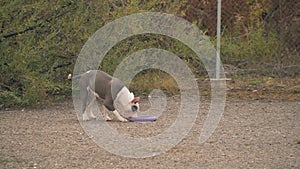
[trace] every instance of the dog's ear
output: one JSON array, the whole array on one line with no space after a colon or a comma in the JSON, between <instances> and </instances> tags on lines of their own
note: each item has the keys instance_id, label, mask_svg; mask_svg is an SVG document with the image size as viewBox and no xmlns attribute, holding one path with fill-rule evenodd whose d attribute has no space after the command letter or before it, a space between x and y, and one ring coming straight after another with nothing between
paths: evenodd
<instances>
[{"instance_id":1,"label":"dog's ear","mask_svg":"<svg viewBox=\"0 0 300 169\"><path fill-rule=\"evenodd\" d=\"M133 103L134 103L134 104L140 101L140 97L134 97L134 99L130 102Z\"/></svg>"}]
</instances>

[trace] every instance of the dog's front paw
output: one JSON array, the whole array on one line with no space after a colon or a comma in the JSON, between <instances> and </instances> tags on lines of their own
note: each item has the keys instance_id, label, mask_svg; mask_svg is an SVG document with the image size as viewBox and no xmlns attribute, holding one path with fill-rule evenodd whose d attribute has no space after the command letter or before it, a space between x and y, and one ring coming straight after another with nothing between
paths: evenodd
<instances>
[{"instance_id":1,"label":"dog's front paw","mask_svg":"<svg viewBox=\"0 0 300 169\"><path fill-rule=\"evenodd\" d=\"M120 122L128 122L128 120L124 118L119 119Z\"/></svg>"}]
</instances>

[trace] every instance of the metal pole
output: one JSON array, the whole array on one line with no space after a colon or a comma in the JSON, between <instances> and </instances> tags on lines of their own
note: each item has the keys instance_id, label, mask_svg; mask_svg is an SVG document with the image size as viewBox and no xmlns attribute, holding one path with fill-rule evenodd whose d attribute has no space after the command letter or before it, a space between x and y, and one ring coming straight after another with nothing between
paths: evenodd
<instances>
[{"instance_id":1,"label":"metal pole","mask_svg":"<svg viewBox=\"0 0 300 169\"><path fill-rule=\"evenodd\" d=\"M217 3L217 41L216 58L216 79L220 79L220 47L221 31L221 0L218 0Z\"/></svg>"}]
</instances>

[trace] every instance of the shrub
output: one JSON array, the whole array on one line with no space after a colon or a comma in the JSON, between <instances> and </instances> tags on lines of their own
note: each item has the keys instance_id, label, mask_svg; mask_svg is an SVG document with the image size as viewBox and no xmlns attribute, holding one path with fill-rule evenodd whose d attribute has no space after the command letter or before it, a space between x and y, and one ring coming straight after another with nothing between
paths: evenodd
<instances>
[{"instance_id":1,"label":"shrub","mask_svg":"<svg viewBox=\"0 0 300 169\"><path fill-rule=\"evenodd\" d=\"M4 92L0 92L0 109L3 108L18 106L21 104L21 98L17 96L14 92L8 91L2 91Z\"/></svg>"}]
</instances>

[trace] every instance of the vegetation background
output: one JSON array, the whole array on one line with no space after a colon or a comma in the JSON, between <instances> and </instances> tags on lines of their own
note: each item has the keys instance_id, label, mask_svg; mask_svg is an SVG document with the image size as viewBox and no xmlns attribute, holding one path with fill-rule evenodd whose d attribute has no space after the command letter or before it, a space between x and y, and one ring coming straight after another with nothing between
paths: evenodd
<instances>
[{"instance_id":1,"label":"vegetation background","mask_svg":"<svg viewBox=\"0 0 300 169\"><path fill-rule=\"evenodd\" d=\"M0 108L26 106L64 99L71 96L71 83L66 78L68 74L72 72L76 59L83 45L94 32L106 24L123 16L139 12L161 12L173 14L186 19L196 25L215 42L216 36L216 24L217 4L216 0L122 0L28 0L20 0L8 1L0 0ZM232 95L243 97L241 93L246 90L245 96L250 96L254 94L256 98L264 93L293 94L298 98L300 92L299 77L300 68L299 45L300 34L299 30L300 24L300 18L299 14L300 2L296 0L223 0L222 5L222 60L228 76L232 78L228 85ZM185 61L199 78L199 83L205 81L206 73L201 63L190 49L181 43L173 39L159 35L145 34L128 38L115 46L107 55L101 67L105 71L111 73L121 60L128 55L141 49L153 47L165 49L175 53ZM178 90L173 79L163 72L155 70L148 70L137 75L136 80L130 87L138 94L145 94L153 88L160 87L168 93L173 95ZM162 76L165 80L161 81Z\"/></svg>"}]
</instances>

